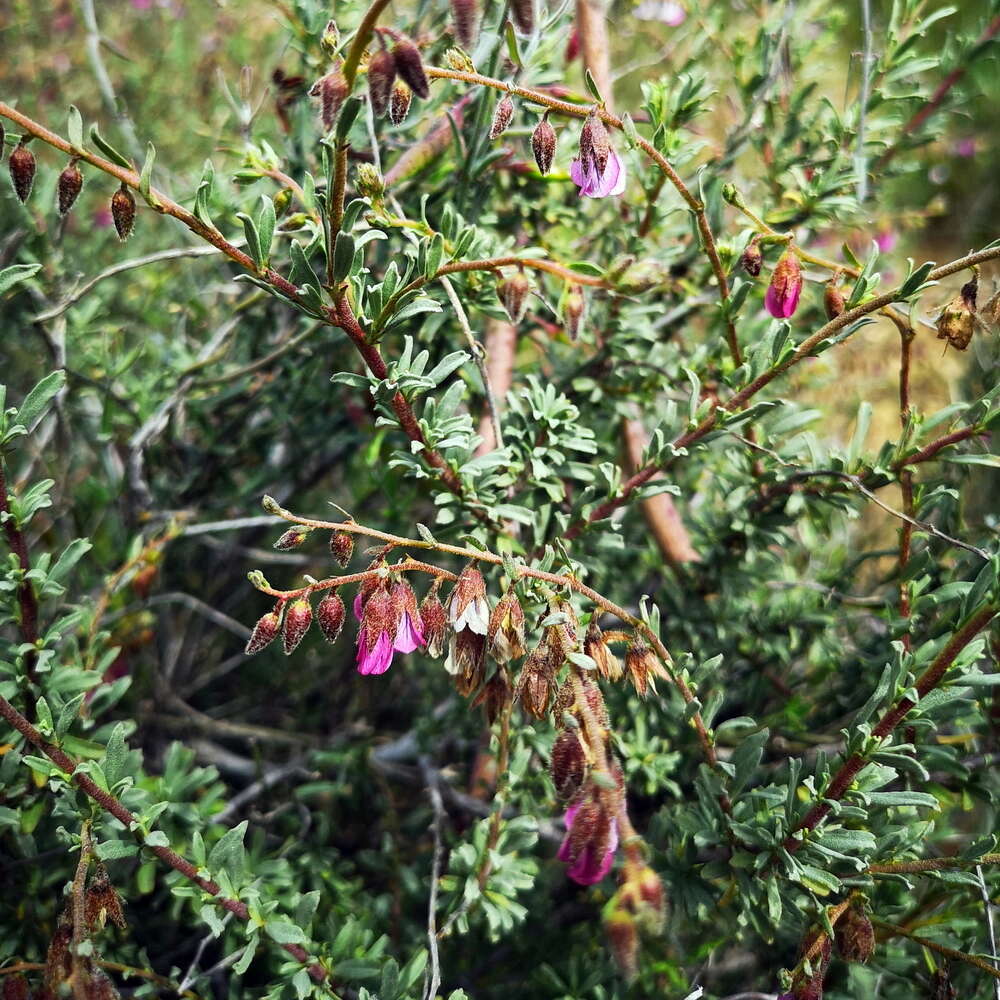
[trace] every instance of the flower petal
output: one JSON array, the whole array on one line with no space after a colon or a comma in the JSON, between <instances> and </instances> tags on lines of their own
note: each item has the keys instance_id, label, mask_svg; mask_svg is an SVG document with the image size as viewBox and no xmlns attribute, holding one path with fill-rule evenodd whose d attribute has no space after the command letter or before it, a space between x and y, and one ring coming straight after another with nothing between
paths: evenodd
<instances>
[{"instance_id":1,"label":"flower petal","mask_svg":"<svg viewBox=\"0 0 1000 1000\"><path fill-rule=\"evenodd\" d=\"M380 633L374 646L369 651L363 629L359 634L358 659L358 672L363 675L380 675L386 672L391 664L393 653L392 641L388 633L384 631Z\"/></svg>"},{"instance_id":2,"label":"flower petal","mask_svg":"<svg viewBox=\"0 0 1000 1000\"><path fill-rule=\"evenodd\" d=\"M403 653L408 653L425 644L425 639L421 629L414 623L408 614L404 613L400 620L393 646L394 650Z\"/></svg>"}]
</instances>

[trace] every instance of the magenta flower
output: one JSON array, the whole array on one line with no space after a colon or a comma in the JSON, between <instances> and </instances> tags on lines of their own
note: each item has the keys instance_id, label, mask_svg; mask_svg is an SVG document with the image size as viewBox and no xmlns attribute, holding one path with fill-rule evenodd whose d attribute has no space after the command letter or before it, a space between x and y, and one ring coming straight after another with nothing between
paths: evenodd
<instances>
[{"instance_id":1,"label":"magenta flower","mask_svg":"<svg viewBox=\"0 0 1000 1000\"><path fill-rule=\"evenodd\" d=\"M592 885L602 880L610 871L619 840L617 818L609 817L598 801L592 798L569 807L564 816L567 832L557 854L559 860L569 865L567 875L581 885Z\"/></svg>"},{"instance_id":2,"label":"magenta flower","mask_svg":"<svg viewBox=\"0 0 1000 1000\"><path fill-rule=\"evenodd\" d=\"M775 266L765 298L765 305L769 313L776 318L787 318L793 315L797 307L803 284L801 269L798 259L793 251L787 249Z\"/></svg>"},{"instance_id":3,"label":"magenta flower","mask_svg":"<svg viewBox=\"0 0 1000 1000\"><path fill-rule=\"evenodd\" d=\"M954 147L954 151L959 157L968 158L975 156L977 149L976 139L973 137L967 137L957 141Z\"/></svg>"},{"instance_id":4,"label":"magenta flower","mask_svg":"<svg viewBox=\"0 0 1000 1000\"><path fill-rule=\"evenodd\" d=\"M390 597L394 615L398 613L396 634L393 643L393 650L407 654L426 644L422 621L418 610L414 593L408 582L400 581L394 585Z\"/></svg>"},{"instance_id":5,"label":"magenta flower","mask_svg":"<svg viewBox=\"0 0 1000 1000\"><path fill-rule=\"evenodd\" d=\"M624 192L626 181L626 171L623 163L616 153L611 149L603 174L600 172L598 164L592 160L585 167L581 160L573 160L570 169L570 176L580 189L580 194L587 197L598 198L609 196L618 196Z\"/></svg>"},{"instance_id":6,"label":"magenta flower","mask_svg":"<svg viewBox=\"0 0 1000 1000\"><path fill-rule=\"evenodd\" d=\"M393 617L390 597L387 591L380 587L371 594L361 610L361 626L358 633L357 660L357 671L363 675L380 675L386 672L391 664L394 650L394 642L398 626L398 618ZM358 611L358 603L356 599L354 611Z\"/></svg>"}]
</instances>

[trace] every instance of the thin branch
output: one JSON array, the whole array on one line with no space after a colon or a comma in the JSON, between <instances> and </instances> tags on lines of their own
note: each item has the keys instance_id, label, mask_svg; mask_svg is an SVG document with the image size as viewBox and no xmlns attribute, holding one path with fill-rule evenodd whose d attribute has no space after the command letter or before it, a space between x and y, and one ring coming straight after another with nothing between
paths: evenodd
<instances>
[{"instance_id":1,"label":"thin branch","mask_svg":"<svg viewBox=\"0 0 1000 1000\"><path fill-rule=\"evenodd\" d=\"M981 865L977 865L975 869L981 898L983 904L990 958L994 967L1000 970L1000 960L997 955L996 941L993 917L993 906L989 891L986 885ZM993 981L994 1000L1000 1000L1000 976Z\"/></svg>"},{"instance_id":2,"label":"thin branch","mask_svg":"<svg viewBox=\"0 0 1000 1000\"><path fill-rule=\"evenodd\" d=\"M428 903L427 928L428 949L430 957L429 973L425 985L424 996L425 1000L434 1000L441 982L437 927L437 905L438 887L443 857L443 823L445 816L444 806L437 778L427 758L421 755L419 763L434 813L433 825L434 849Z\"/></svg>"},{"instance_id":3,"label":"thin branch","mask_svg":"<svg viewBox=\"0 0 1000 1000\"><path fill-rule=\"evenodd\" d=\"M944 946L930 939L914 934L905 928L880 919L873 916L871 920L874 926L887 932L887 936L901 936L946 957L974 966L987 974L996 980L1000 980L1000 970L978 956Z\"/></svg>"}]
</instances>

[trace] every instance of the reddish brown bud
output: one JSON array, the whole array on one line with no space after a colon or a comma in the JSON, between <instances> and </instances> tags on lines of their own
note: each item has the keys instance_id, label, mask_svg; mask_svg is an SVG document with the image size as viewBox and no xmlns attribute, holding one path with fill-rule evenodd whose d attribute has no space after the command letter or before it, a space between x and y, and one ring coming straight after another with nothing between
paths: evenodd
<instances>
[{"instance_id":1,"label":"reddish brown bud","mask_svg":"<svg viewBox=\"0 0 1000 1000\"><path fill-rule=\"evenodd\" d=\"M494 140L504 133L509 126L513 118L515 109L509 93L503 96L496 106L489 134L489 139Z\"/></svg>"},{"instance_id":2,"label":"reddish brown bud","mask_svg":"<svg viewBox=\"0 0 1000 1000\"><path fill-rule=\"evenodd\" d=\"M73 969L73 957L70 950L73 935L71 922L64 916L58 924L50 941L47 952L44 975L45 985L54 995L59 996L63 985L71 976Z\"/></svg>"},{"instance_id":3,"label":"reddish brown bud","mask_svg":"<svg viewBox=\"0 0 1000 1000\"><path fill-rule=\"evenodd\" d=\"M594 109L588 114L581 132L579 154L580 163L585 173L590 172L596 168L597 173L603 177L609 159L611 148L610 137L604 124Z\"/></svg>"},{"instance_id":4,"label":"reddish brown bud","mask_svg":"<svg viewBox=\"0 0 1000 1000\"><path fill-rule=\"evenodd\" d=\"M553 672L549 662L549 652L545 644L540 644L531 654L522 667L515 689L515 696L519 701L524 711L529 715L540 720L546 717L552 693L553 679Z\"/></svg>"},{"instance_id":5,"label":"reddish brown bud","mask_svg":"<svg viewBox=\"0 0 1000 1000\"><path fill-rule=\"evenodd\" d=\"M557 795L564 803L572 804L582 790L588 769L586 753L578 731L571 729L564 729L557 736L553 744L550 763L550 771Z\"/></svg>"},{"instance_id":6,"label":"reddish brown bud","mask_svg":"<svg viewBox=\"0 0 1000 1000\"><path fill-rule=\"evenodd\" d=\"M515 274L501 282L498 287L498 295L512 323L517 324L523 319L526 311L530 285L525 275L518 270Z\"/></svg>"},{"instance_id":7,"label":"reddish brown bud","mask_svg":"<svg viewBox=\"0 0 1000 1000\"><path fill-rule=\"evenodd\" d=\"M334 592L325 596L319 603L316 610L316 617L321 630L326 640L331 643L336 642L344 625L346 612L344 604L338 593Z\"/></svg>"},{"instance_id":8,"label":"reddish brown bud","mask_svg":"<svg viewBox=\"0 0 1000 1000\"><path fill-rule=\"evenodd\" d=\"M598 671L601 677L607 680L614 681L620 680L623 675L623 667L604 639L602 630L597 624L596 620L592 619L587 631L584 641L584 653L589 656L596 662Z\"/></svg>"},{"instance_id":9,"label":"reddish brown bud","mask_svg":"<svg viewBox=\"0 0 1000 1000\"><path fill-rule=\"evenodd\" d=\"M428 653L435 658L440 657L444 649L449 630L446 610L438 597L436 587L427 594L419 608Z\"/></svg>"},{"instance_id":10,"label":"reddish brown bud","mask_svg":"<svg viewBox=\"0 0 1000 1000\"><path fill-rule=\"evenodd\" d=\"M845 308L845 299L838 282L838 275L835 274L826 284L824 290L824 308L828 319L831 320L842 314Z\"/></svg>"},{"instance_id":11,"label":"reddish brown bud","mask_svg":"<svg viewBox=\"0 0 1000 1000\"><path fill-rule=\"evenodd\" d=\"M418 97L426 100L429 96L429 82L425 72L419 50L413 43L407 40L400 40L394 47L392 54L395 61L396 71Z\"/></svg>"},{"instance_id":12,"label":"reddish brown bud","mask_svg":"<svg viewBox=\"0 0 1000 1000\"><path fill-rule=\"evenodd\" d=\"M71 161L64 169L59 176L57 186L58 208L60 215L64 215L68 213L82 190L83 182L83 176L75 161Z\"/></svg>"},{"instance_id":13,"label":"reddish brown bud","mask_svg":"<svg viewBox=\"0 0 1000 1000\"><path fill-rule=\"evenodd\" d=\"M321 121L326 131L332 130L344 101L348 94L348 87L346 79L339 66L319 80L310 91L310 96L319 96L321 111Z\"/></svg>"},{"instance_id":14,"label":"reddish brown bud","mask_svg":"<svg viewBox=\"0 0 1000 1000\"><path fill-rule=\"evenodd\" d=\"M553 162L556 145L556 132L548 120L547 113L539 122L532 133L531 140L532 151L539 171L543 175L548 173Z\"/></svg>"},{"instance_id":15,"label":"reddish brown bud","mask_svg":"<svg viewBox=\"0 0 1000 1000\"><path fill-rule=\"evenodd\" d=\"M304 542L310 533L309 529L301 527L293 527L284 532L274 543L273 547L278 550L283 551L296 548Z\"/></svg>"},{"instance_id":16,"label":"reddish brown bud","mask_svg":"<svg viewBox=\"0 0 1000 1000\"><path fill-rule=\"evenodd\" d=\"M451 0L452 22L454 36L460 45L465 49L470 51L475 47L479 31L479 10L477 0Z\"/></svg>"},{"instance_id":17,"label":"reddish brown bud","mask_svg":"<svg viewBox=\"0 0 1000 1000\"><path fill-rule=\"evenodd\" d=\"M411 104L412 92L409 86L403 81L397 81L394 86L391 95L389 109L389 118L394 125L401 125L407 117Z\"/></svg>"},{"instance_id":18,"label":"reddish brown bud","mask_svg":"<svg viewBox=\"0 0 1000 1000\"><path fill-rule=\"evenodd\" d=\"M651 684L651 677L659 672L658 663L655 655L649 647L641 639L635 638L629 645L626 656L626 669L636 691L641 697L645 697Z\"/></svg>"},{"instance_id":19,"label":"reddish brown bud","mask_svg":"<svg viewBox=\"0 0 1000 1000\"><path fill-rule=\"evenodd\" d=\"M581 46L579 29L574 25L569 35L564 53L564 60L567 65L573 62L580 56Z\"/></svg>"},{"instance_id":20,"label":"reddish brown bud","mask_svg":"<svg viewBox=\"0 0 1000 1000\"><path fill-rule=\"evenodd\" d=\"M31 192L36 171L36 164L35 157L28 148L24 145L23 140L10 152L9 163L9 170L14 190L21 203L25 203Z\"/></svg>"},{"instance_id":21,"label":"reddish brown bud","mask_svg":"<svg viewBox=\"0 0 1000 1000\"><path fill-rule=\"evenodd\" d=\"M369 61L367 73L368 73L369 96L374 113L379 116L383 115L387 110L397 69L395 60L392 53L387 50L381 50L372 55Z\"/></svg>"},{"instance_id":22,"label":"reddish brown bud","mask_svg":"<svg viewBox=\"0 0 1000 1000\"><path fill-rule=\"evenodd\" d=\"M124 183L113 195L111 203L111 213L119 239L123 242L128 239L133 230L135 216L136 204L133 196Z\"/></svg>"},{"instance_id":23,"label":"reddish brown bud","mask_svg":"<svg viewBox=\"0 0 1000 1000\"><path fill-rule=\"evenodd\" d=\"M861 900L855 900L837 923L835 929L835 938L838 951L844 960L850 962L867 963L874 952L876 943L874 928Z\"/></svg>"},{"instance_id":24,"label":"reddish brown bud","mask_svg":"<svg viewBox=\"0 0 1000 1000\"><path fill-rule=\"evenodd\" d=\"M576 706L582 722L583 716L582 708L586 707L591 717L595 720L602 730L607 731L609 724L609 717L603 697L597 684L586 678L582 682L585 706Z\"/></svg>"},{"instance_id":25,"label":"reddish brown bud","mask_svg":"<svg viewBox=\"0 0 1000 1000\"><path fill-rule=\"evenodd\" d=\"M293 601L288 608L285 615L282 634L284 651L286 655L290 655L300 643L311 625L313 614L310 602L306 597L300 597Z\"/></svg>"},{"instance_id":26,"label":"reddish brown bud","mask_svg":"<svg viewBox=\"0 0 1000 1000\"><path fill-rule=\"evenodd\" d=\"M566 333L570 340L575 342L578 338L586 310L586 301L579 286L573 284L567 295L563 307L563 316Z\"/></svg>"},{"instance_id":27,"label":"reddish brown bud","mask_svg":"<svg viewBox=\"0 0 1000 1000\"><path fill-rule=\"evenodd\" d=\"M524 655L524 612L513 590L507 590L501 597L490 616L487 632L490 652L499 663L504 663Z\"/></svg>"},{"instance_id":28,"label":"reddish brown bud","mask_svg":"<svg viewBox=\"0 0 1000 1000\"><path fill-rule=\"evenodd\" d=\"M260 618L255 625L245 648L245 655L254 655L272 642L278 634L281 624L280 614L276 611L272 611Z\"/></svg>"},{"instance_id":29,"label":"reddish brown bud","mask_svg":"<svg viewBox=\"0 0 1000 1000\"><path fill-rule=\"evenodd\" d=\"M603 925L609 948L616 964L624 977L629 980L634 979L638 972L639 932L634 918L628 912L614 907L605 916Z\"/></svg>"},{"instance_id":30,"label":"reddish brown bud","mask_svg":"<svg viewBox=\"0 0 1000 1000\"><path fill-rule=\"evenodd\" d=\"M331 554L339 566L345 569L350 562L353 555L354 545L353 536L347 532L337 531L331 534L329 545Z\"/></svg>"},{"instance_id":31,"label":"reddish brown bud","mask_svg":"<svg viewBox=\"0 0 1000 1000\"><path fill-rule=\"evenodd\" d=\"M31 1000L31 991L28 983L24 976L20 974L14 974L3 977L2 996L3 1000ZM2 151L2 140L0 140L0 151Z\"/></svg>"},{"instance_id":32,"label":"reddish brown bud","mask_svg":"<svg viewBox=\"0 0 1000 1000\"><path fill-rule=\"evenodd\" d=\"M744 250L740 258L740 263L746 273L753 277L759 276L763 262L763 255L759 246L758 237L754 236Z\"/></svg>"},{"instance_id":33,"label":"reddish brown bud","mask_svg":"<svg viewBox=\"0 0 1000 1000\"><path fill-rule=\"evenodd\" d=\"M959 294L948 303L936 321L937 339L943 339L960 351L967 349L976 327L976 309L978 289L978 275L974 275L973 279L963 286Z\"/></svg>"},{"instance_id":34,"label":"reddish brown bud","mask_svg":"<svg viewBox=\"0 0 1000 1000\"><path fill-rule=\"evenodd\" d=\"M535 21L535 7L534 0L511 0L510 13L519 32L525 35L530 35L534 29Z\"/></svg>"},{"instance_id":35,"label":"reddish brown bud","mask_svg":"<svg viewBox=\"0 0 1000 1000\"><path fill-rule=\"evenodd\" d=\"M657 934L661 932L666 908L666 900L662 882L657 873L647 866L643 866L635 878L639 902L638 915L645 931L652 934Z\"/></svg>"}]
</instances>

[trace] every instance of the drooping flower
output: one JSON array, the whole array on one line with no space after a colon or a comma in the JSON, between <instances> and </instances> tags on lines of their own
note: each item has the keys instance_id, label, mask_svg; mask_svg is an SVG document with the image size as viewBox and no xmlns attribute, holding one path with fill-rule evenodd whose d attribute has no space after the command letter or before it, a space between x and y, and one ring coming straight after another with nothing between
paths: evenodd
<instances>
[{"instance_id":1,"label":"drooping flower","mask_svg":"<svg viewBox=\"0 0 1000 1000\"><path fill-rule=\"evenodd\" d=\"M611 149L604 172L599 172L596 162L592 161L585 167L581 160L574 160L570 168L570 176L580 189L580 194L587 197L600 198L619 195L624 192L626 183L626 171L623 163L616 153Z\"/></svg>"},{"instance_id":2,"label":"drooping flower","mask_svg":"<svg viewBox=\"0 0 1000 1000\"><path fill-rule=\"evenodd\" d=\"M891 229L884 229L875 236L875 242L880 252L885 253L891 252L896 246L898 237L896 232Z\"/></svg>"},{"instance_id":3,"label":"drooping flower","mask_svg":"<svg viewBox=\"0 0 1000 1000\"><path fill-rule=\"evenodd\" d=\"M787 249L779 259L774 269L765 298L765 305L769 313L776 318L789 318L796 311L803 284L801 266L797 257L793 251Z\"/></svg>"},{"instance_id":4,"label":"drooping flower","mask_svg":"<svg viewBox=\"0 0 1000 1000\"><path fill-rule=\"evenodd\" d=\"M425 638L420 614L418 610L415 595L409 584L401 580L393 586L390 596L393 612L397 619L397 627L393 642L394 651L408 653L425 644Z\"/></svg>"},{"instance_id":5,"label":"drooping flower","mask_svg":"<svg viewBox=\"0 0 1000 1000\"><path fill-rule=\"evenodd\" d=\"M391 664L394 650L393 646L398 626L398 617L393 616L392 604L388 590L383 586L375 589L359 609L360 594L355 601L355 614L360 612L361 626L358 633L357 664L358 672L363 675L380 675L386 672Z\"/></svg>"},{"instance_id":6,"label":"drooping flower","mask_svg":"<svg viewBox=\"0 0 1000 1000\"><path fill-rule=\"evenodd\" d=\"M507 590L501 597L490 617L488 625L488 633L489 649L494 658L501 664L525 654L524 638L525 634L523 610L513 590Z\"/></svg>"},{"instance_id":7,"label":"drooping flower","mask_svg":"<svg viewBox=\"0 0 1000 1000\"><path fill-rule=\"evenodd\" d=\"M936 321L937 339L943 339L959 350L966 350L975 331L978 288L978 275L974 273L973 278L962 287L959 293L946 305Z\"/></svg>"},{"instance_id":8,"label":"drooping flower","mask_svg":"<svg viewBox=\"0 0 1000 1000\"><path fill-rule=\"evenodd\" d=\"M437 583L435 583L422 602L419 609L428 653L435 658L439 658L444 650L449 631L447 613L437 594Z\"/></svg>"},{"instance_id":9,"label":"drooping flower","mask_svg":"<svg viewBox=\"0 0 1000 1000\"><path fill-rule=\"evenodd\" d=\"M601 803L594 797L567 808L564 819L567 827L567 833L557 853L558 859L569 865L567 875L581 885L592 885L602 880L610 871L619 840L617 819L609 815Z\"/></svg>"},{"instance_id":10,"label":"drooping flower","mask_svg":"<svg viewBox=\"0 0 1000 1000\"><path fill-rule=\"evenodd\" d=\"M485 584L479 571L469 565L462 573L452 593L448 608L449 618L453 631L445 668L455 679L456 688L464 697L477 689L485 678L486 637L489 623L490 611L485 594Z\"/></svg>"}]
</instances>

